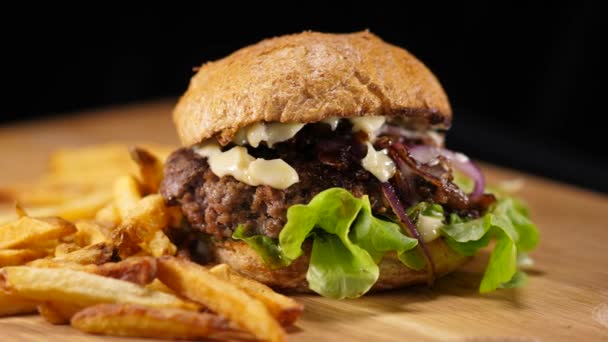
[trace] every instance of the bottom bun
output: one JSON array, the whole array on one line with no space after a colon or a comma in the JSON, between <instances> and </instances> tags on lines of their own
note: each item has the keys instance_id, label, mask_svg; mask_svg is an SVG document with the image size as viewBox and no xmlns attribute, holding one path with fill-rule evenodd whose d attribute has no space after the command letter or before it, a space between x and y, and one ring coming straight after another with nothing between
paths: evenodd
<instances>
[{"instance_id":1,"label":"bottom bun","mask_svg":"<svg viewBox=\"0 0 608 342\"><path fill-rule=\"evenodd\" d=\"M299 292L311 292L306 281L306 276L310 255L310 245L305 246L303 255L287 267L271 270L263 261L259 255L244 242L232 240L224 240L215 244L214 255L217 262L227 264L240 273L277 289ZM380 275L378 280L370 290L375 291L393 289L415 284L426 283L428 278L426 270L417 271L407 267L398 260L396 253L387 253L379 264L380 270ZM426 244L435 263L437 276L442 276L451 272L466 262L470 258L459 254L449 248L440 238Z\"/></svg>"}]
</instances>

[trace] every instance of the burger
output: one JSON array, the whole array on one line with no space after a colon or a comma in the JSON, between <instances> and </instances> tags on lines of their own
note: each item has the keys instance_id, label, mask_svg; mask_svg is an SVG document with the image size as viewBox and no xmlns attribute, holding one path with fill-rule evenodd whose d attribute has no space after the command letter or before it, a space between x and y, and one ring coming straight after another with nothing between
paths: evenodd
<instances>
[{"instance_id":1,"label":"burger","mask_svg":"<svg viewBox=\"0 0 608 342\"><path fill-rule=\"evenodd\" d=\"M432 281L456 269L492 241L494 248L479 287L481 292L523 284L526 278L517 266L531 262L527 254L538 243L538 233L523 203L503 191L486 189L481 172L466 155L445 149L444 137L452 122L452 110L442 86L427 67L406 50L387 43L368 31L348 34L303 33L272 38L241 49L220 60L201 65L172 115L183 147L173 152L166 162L161 192L168 205L179 206L185 217L182 232L191 247L210 261L228 264L238 272L279 289L294 291L312 291L331 298L356 298L371 290L383 290Z\"/></svg>"}]
</instances>

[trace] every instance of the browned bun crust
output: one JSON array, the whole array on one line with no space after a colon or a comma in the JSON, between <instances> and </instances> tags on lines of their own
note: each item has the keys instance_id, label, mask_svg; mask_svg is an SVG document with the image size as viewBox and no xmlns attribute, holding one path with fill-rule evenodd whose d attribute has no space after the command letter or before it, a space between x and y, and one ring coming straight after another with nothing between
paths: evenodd
<instances>
[{"instance_id":1,"label":"browned bun crust","mask_svg":"<svg viewBox=\"0 0 608 342\"><path fill-rule=\"evenodd\" d=\"M290 266L273 270L267 267L259 255L244 242L232 240L226 240L218 243L214 246L214 254L217 262L227 264L240 273L264 283L274 288L299 292L309 292L306 277L310 254L310 248L304 248L305 252L303 256L294 261ZM373 287L372 291L393 289L415 284L426 283L428 278L426 270L416 271L405 266L398 260L395 253L387 253L379 265L380 269L380 277ZM428 243L427 245L435 263L437 275L442 276L456 269L470 258L458 254L448 247L441 238Z\"/></svg>"},{"instance_id":2,"label":"browned bun crust","mask_svg":"<svg viewBox=\"0 0 608 342\"><path fill-rule=\"evenodd\" d=\"M195 144L215 136L223 143L229 142L238 129L256 122L316 122L331 116L348 117L375 115L386 115L391 120L413 128L448 128L451 122L452 113L447 97L438 81L428 68L406 50L387 43L367 31L349 34L330 34L307 32L264 40L256 44L243 48L220 60L203 64L197 74L192 78L188 89L179 101L174 111L174 119L181 142L187 146Z\"/></svg>"}]
</instances>

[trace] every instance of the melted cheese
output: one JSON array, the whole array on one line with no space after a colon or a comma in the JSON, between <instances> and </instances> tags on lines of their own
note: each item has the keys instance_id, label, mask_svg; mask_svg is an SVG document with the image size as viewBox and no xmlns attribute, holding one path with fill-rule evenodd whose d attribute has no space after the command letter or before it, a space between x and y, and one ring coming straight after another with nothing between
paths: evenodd
<instances>
[{"instance_id":1,"label":"melted cheese","mask_svg":"<svg viewBox=\"0 0 608 342\"><path fill-rule=\"evenodd\" d=\"M342 117L331 117L321 120L321 122L330 125L330 126L333 132L337 127L341 118Z\"/></svg>"},{"instance_id":2,"label":"melted cheese","mask_svg":"<svg viewBox=\"0 0 608 342\"><path fill-rule=\"evenodd\" d=\"M369 116L365 117L354 117L349 119L353 126L353 132L362 131L368 134L368 135L372 141L376 136L377 133L384 124L387 119L383 116Z\"/></svg>"},{"instance_id":3,"label":"melted cheese","mask_svg":"<svg viewBox=\"0 0 608 342\"><path fill-rule=\"evenodd\" d=\"M276 143L284 141L289 139L296 135L299 130L301 130L304 125L303 123L268 123L259 122L238 130L233 139L233 142L239 145L248 145L257 148L262 141L266 142L267 146L271 147Z\"/></svg>"},{"instance_id":4,"label":"melted cheese","mask_svg":"<svg viewBox=\"0 0 608 342\"><path fill-rule=\"evenodd\" d=\"M440 236L439 228L444 225L442 219L437 217L427 216L423 215L419 215L417 222L417 227L419 231L424 242L429 242L434 240Z\"/></svg>"},{"instance_id":5,"label":"melted cheese","mask_svg":"<svg viewBox=\"0 0 608 342\"><path fill-rule=\"evenodd\" d=\"M249 155L245 147L236 146L223 153L216 142L211 142L206 144L194 147L195 153L207 158L212 172L219 177L225 176L229 175L242 182L252 186L265 185L278 189L285 189L299 181L298 173L288 164L284 161L280 159L267 160L253 157Z\"/></svg>"},{"instance_id":6,"label":"melted cheese","mask_svg":"<svg viewBox=\"0 0 608 342\"><path fill-rule=\"evenodd\" d=\"M386 149L380 151L376 151L371 143L367 142L367 154L361 161L363 168L370 172L378 179L382 182L387 182L394 174L396 170L395 164L391 158L387 156L388 152Z\"/></svg>"}]
</instances>

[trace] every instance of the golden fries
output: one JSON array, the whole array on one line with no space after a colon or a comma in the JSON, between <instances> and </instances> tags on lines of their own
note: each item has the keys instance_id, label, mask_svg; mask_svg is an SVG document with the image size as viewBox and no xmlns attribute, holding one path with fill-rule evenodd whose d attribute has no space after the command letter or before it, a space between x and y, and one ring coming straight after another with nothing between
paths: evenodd
<instances>
[{"instance_id":1,"label":"golden fries","mask_svg":"<svg viewBox=\"0 0 608 342\"><path fill-rule=\"evenodd\" d=\"M108 242L110 241L109 237L103 232L107 230L98 223L94 221L86 220L75 222L77 232L74 237L74 240L77 245L84 247L96 244Z\"/></svg>"},{"instance_id":2,"label":"golden fries","mask_svg":"<svg viewBox=\"0 0 608 342\"><path fill-rule=\"evenodd\" d=\"M65 324L69 322L69 320L65 318L62 314L54 310L52 306L46 303L42 303L37 305L37 310L41 317L50 324L57 325Z\"/></svg>"},{"instance_id":3,"label":"golden fries","mask_svg":"<svg viewBox=\"0 0 608 342\"><path fill-rule=\"evenodd\" d=\"M176 339L257 339L282 342L286 336L281 325L290 326L302 314L302 306L293 300L274 292L269 287L240 275L224 264L209 269L188 261L189 249L178 250L166 233L173 227L181 227L183 218L180 208L166 206L158 192L162 176L162 162L170 152L169 148L157 148L152 152L136 147L129 150L124 146L113 144L80 149L63 149L51 157L51 171L36 183L19 185L8 189L0 189L2 212L0 216L0 317L38 312L50 324L68 324L85 332L108 335ZM215 313L201 313L202 308ZM172 255L179 255L186 259L177 259ZM15 203L23 204L25 209Z\"/></svg>"},{"instance_id":4,"label":"golden fries","mask_svg":"<svg viewBox=\"0 0 608 342\"><path fill-rule=\"evenodd\" d=\"M85 265L88 264L102 264L110 261L112 257L113 253L113 246L104 242L103 242L83 248L75 250L61 255L56 254L55 261L64 262L72 262Z\"/></svg>"},{"instance_id":5,"label":"golden fries","mask_svg":"<svg viewBox=\"0 0 608 342\"><path fill-rule=\"evenodd\" d=\"M123 229L125 229L135 242L146 243L153 239L156 232L164 229L168 224L168 216L166 207L163 199L160 195L156 194L147 196L139 201L131 211L127 218L123 222Z\"/></svg>"},{"instance_id":6,"label":"golden fries","mask_svg":"<svg viewBox=\"0 0 608 342\"><path fill-rule=\"evenodd\" d=\"M111 192L107 191L100 191L81 196L54 206L49 206L37 208L27 208L27 212L32 216L37 217L48 217L53 216L60 217L66 220L76 220L93 218L99 209L108 203L112 198Z\"/></svg>"},{"instance_id":7,"label":"golden fries","mask_svg":"<svg viewBox=\"0 0 608 342\"><path fill-rule=\"evenodd\" d=\"M160 160L154 156L154 155L147 151L138 147L131 147L129 150L131 157L138 166L141 179L142 185L146 193L154 193L158 191L163 175L163 166Z\"/></svg>"},{"instance_id":8,"label":"golden fries","mask_svg":"<svg viewBox=\"0 0 608 342\"><path fill-rule=\"evenodd\" d=\"M159 280L158 279L154 279L153 281L146 285L146 287L150 289L168 293L173 294L175 294L175 292Z\"/></svg>"},{"instance_id":9,"label":"golden fries","mask_svg":"<svg viewBox=\"0 0 608 342\"><path fill-rule=\"evenodd\" d=\"M157 273L157 262L155 258L149 257L132 257L117 263L107 263L99 266L91 273L126 281L143 286L149 284L155 280Z\"/></svg>"},{"instance_id":10,"label":"golden fries","mask_svg":"<svg viewBox=\"0 0 608 342\"><path fill-rule=\"evenodd\" d=\"M119 228L114 232L115 239L120 254L123 258L134 254L139 249L136 247L142 248L152 256L173 255L176 253L176 248L170 241L163 231L167 226L169 222L169 216L164 201L160 195L156 194L147 196L137 202L131 210Z\"/></svg>"},{"instance_id":11,"label":"golden fries","mask_svg":"<svg viewBox=\"0 0 608 342\"><path fill-rule=\"evenodd\" d=\"M25 247L39 241L56 239L76 232L76 227L71 223L62 219L56 218L40 218L22 217L17 220L7 224L0 226L0 249Z\"/></svg>"},{"instance_id":12,"label":"golden fries","mask_svg":"<svg viewBox=\"0 0 608 342\"><path fill-rule=\"evenodd\" d=\"M23 298L16 295L4 293L4 292L0 290L0 317L16 315L35 313L36 311L37 302Z\"/></svg>"},{"instance_id":13,"label":"golden fries","mask_svg":"<svg viewBox=\"0 0 608 342\"><path fill-rule=\"evenodd\" d=\"M60 257L68 254L78 250L79 248L78 244L72 243L59 243L61 244L57 244L54 250L53 255L56 257Z\"/></svg>"},{"instance_id":14,"label":"golden fries","mask_svg":"<svg viewBox=\"0 0 608 342\"><path fill-rule=\"evenodd\" d=\"M115 226L119 225L121 221L120 214L114 202L108 204L97 212L95 216L95 221L103 224Z\"/></svg>"},{"instance_id":15,"label":"golden fries","mask_svg":"<svg viewBox=\"0 0 608 342\"><path fill-rule=\"evenodd\" d=\"M57 325L68 324L73 316L78 312L84 308L78 305L69 304L58 302L45 302L37 305L37 310L40 315L48 322L52 324Z\"/></svg>"},{"instance_id":16,"label":"golden fries","mask_svg":"<svg viewBox=\"0 0 608 342\"><path fill-rule=\"evenodd\" d=\"M61 261L54 259L38 259L28 264L28 266L43 268L59 268L85 272L130 282L142 286L146 285L154 281L157 273L157 264L155 258L147 257L131 257L127 259L116 263L109 262L99 265L90 264L86 265L68 261Z\"/></svg>"},{"instance_id":17,"label":"golden fries","mask_svg":"<svg viewBox=\"0 0 608 342\"><path fill-rule=\"evenodd\" d=\"M48 254L45 250L35 249L5 249L0 251L0 267L19 265L21 265L33 260L46 256Z\"/></svg>"},{"instance_id":18,"label":"golden fries","mask_svg":"<svg viewBox=\"0 0 608 342\"><path fill-rule=\"evenodd\" d=\"M131 176L121 176L114 184L113 198L121 220L125 220L129 215L131 211L137 204L141 198L141 193L136 180Z\"/></svg>"},{"instance_id":19,"label":"golden fries","mask_svg":"<svg viewBox=\"0 0 608 342\"><path fill-rule=\"evenodd\" d=\"M258 339L271 341L283 341L285 337L283 329L271 315L261 301L251 297L236 286L214 275L203 267L188 261L166 256L158 259L158 278L170 288L180 295L204 305L215 312L228 318L244 329L250 332Z\"/></svg>"},{"instance_id":20,"label":"golden fries","mask_svg":"<svg viewBox=\"0 0 608 342\"><path fill-rule=\"evenodd\" d=\"M225 264L220 264L211 268L210 272L220 278L229 282L253 297L261 301L267 308L270 313L284 326L292 325L299 317L303 311L303 305L290 298L277 293L267 286L254 280L245 277L240 275Z\"/></svg>"},{"instance_id":21,"label":"golden fries","mask_svg":"<svg viewBox=\"0 0 608 342\"><path fill-rule=\"evenodd\" d=\"M51 156L49 162L51 170L55 173L61 173L65 174L76 173L97 172L101 169L105 168L107 170L115 169L126 170L135 170L135 166L131 161L125 146L120 144L106 144L86 147L61 149L54 152Z\"/></svg>"},{"instance_id":22,"label":"golden fries","mask_svg":"<svg viewBox=\"0 0 608 342\"><path fill-rule=\"evenodd\" d=\"M216 334L230 331L228 324L225 319L209 313L201 313L178 309L160 309L137 305L127 304L100 304L80 311L73 317L71 322L72 326L84 332L107 335L171 339L184 339L191 340L212 337Z\"/></svg>"},{"instance_id":23,"label":"golden fries","mask_svg":"<svg viewBox=\"0 0 608 342\"><path fill-rule=\"evenodd\" d=\"M164 233L163 231L156 231L152 239L146 244L144 244L144 249L148 251L151 255L157 257L165 255L170 255L172 256L176 254L177 250L176 246L174 245Z\"/></svg>"},{"instance_id":24,"label":"golden fries","mask_svg":"<svg viewBox=\"0 0 608 342\"><path fill-rule=\"evenodd\" d=\"M186 302L172 295L162 292L154 291L128 282L79 271L58 268L50 269L22 266L4 267L0 272L0 289L24 298L41 301L51 298L55 301L77 305L88 306L103 303L122 303L146 305L156 307L172 307L196 310L197 306Z\"/></svg>"}]
</instances>

